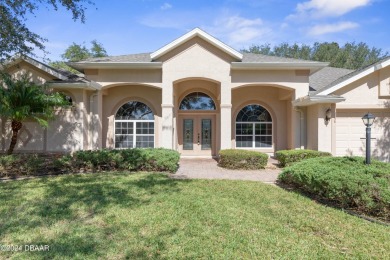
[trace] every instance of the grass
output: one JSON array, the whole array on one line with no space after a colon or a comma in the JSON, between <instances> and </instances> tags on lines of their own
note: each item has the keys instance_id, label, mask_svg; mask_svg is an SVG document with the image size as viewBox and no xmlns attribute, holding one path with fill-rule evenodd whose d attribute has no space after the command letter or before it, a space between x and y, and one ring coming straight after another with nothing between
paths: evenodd
<instances>
[{"instance_id":1,"label":"grass","mask_svg":"<svg viewBox=\"0 0 390 260\"><path fill-rule=\"evenodd\" d=\"M173 180L162 174L137 174L108 173L102 174L75 175L6 182L0 183L0 245L48 244L51 250L47 252L0 252L0 258L37 259L87 259L102 258L106 259L163 258L210 258L227 259L260 258L310 259L317 258L390 258L390 228L363 220L338 210L320 205L298 194L257 182L217 180Z\"/></svg>"}]
</instances>

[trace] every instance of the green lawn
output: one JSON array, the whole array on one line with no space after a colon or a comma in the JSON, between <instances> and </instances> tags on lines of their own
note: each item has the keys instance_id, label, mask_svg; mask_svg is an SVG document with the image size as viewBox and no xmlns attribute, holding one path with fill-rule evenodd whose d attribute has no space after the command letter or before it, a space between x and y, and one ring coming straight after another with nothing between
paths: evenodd
<instances>
[{"instance_id":1,"label":"green lawn","mask_svg":"<svg viewBox=\"0 0 390 260\"><path fill-rule=\"evenodd\" d=\"M390 258L390 227L378 225L346 214L341 211L320 205L298 194L286 191L280 188L256 182L241 181L203 180L173 180L159 174L110 174L79 175L55 177L0 183L0 245L48 244L51 250L47 252L0 252L0 258L15 257L19 259L39 259L44 258L73 259L107 258L112 259L131 258L217 258L221 259L262 258L308 259L319 258L333 259L338 258Z\"/></svg>"}]
</instances>

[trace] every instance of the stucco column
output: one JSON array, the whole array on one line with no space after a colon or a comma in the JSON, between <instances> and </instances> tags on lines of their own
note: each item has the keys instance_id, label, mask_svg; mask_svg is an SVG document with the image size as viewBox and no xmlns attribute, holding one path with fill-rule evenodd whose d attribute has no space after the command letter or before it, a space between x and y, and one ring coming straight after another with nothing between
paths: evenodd
<instances>
[{"instance_id":1,"label":"stucco column","mask_svg":"<svg viewBox=\"0 0 390 260\"><path fill-rule=\"evenodd\" d=\"M232 127L232 113L231 88L230 84L226 83L221 83L221 95L220 116L221 120L220 125L221 133L220 131L221 149L228 149L232 148L231 139L232 135L231 131Z\"/></svg>"},{"instance_id":2,"label":"stucco column","mask_svg":"<svg viewBox=\"0 0 390 260\"><path fill-rule=\"evenodd\" d=\"M165 148L172 149L174 148L173 141L174 130L173 121L173 87L172 82L163 85L162 96L162 120L161 127L162 125L161 138L161 146Z\"/></svg>"},{"instance_id":3,"label":"stucco column","mask_svg":"<svg viewBox=\"0 0 390 260\"><path fill-rule=\"evenodd\" d=\"M98 120L97 124L97 128L96 128L98 136L97 148L100 149L102 149L103 145L102 127L103 117L103 93L100 89L98 92L97 99L97 120Z\"/></svg>"},{"instance_id":4,"label":"stucco column","mask_svg":"<svg viewBox=\"0 0 390 260\"><path fill-rule=\"evenodd\" d=\"M320 104L318 107L318 150L321 151L328 152L332 153L332 132L335 130L332 130L333 126L333 120L326 122L325 117L327 109L331 108L331 104Z\"/></svg>"}]
</instances>

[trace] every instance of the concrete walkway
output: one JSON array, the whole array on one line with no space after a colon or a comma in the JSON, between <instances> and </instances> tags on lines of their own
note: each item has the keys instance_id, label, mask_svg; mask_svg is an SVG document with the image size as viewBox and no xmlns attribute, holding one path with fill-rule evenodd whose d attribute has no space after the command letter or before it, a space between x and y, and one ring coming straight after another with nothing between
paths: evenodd
<instances>
[{"instance_id":1,"label":"concrete walkway","mask_svg":"<svg viewBox=\"0 0 390 260\"><path fill-rule=\"evenodd\" d=\"M171 175L171 178L180 179L221 179L240 180L244 180L259 181L267 183L275 183L277 177L281 171L280 169L276 167L277 163L275 159L270 158L267 165L266 169L260 170L231 170L222 168L217 166L217 161L213 159L185 158L180 158L180 166L177 172Z\"/></svg>"}]
</instances>

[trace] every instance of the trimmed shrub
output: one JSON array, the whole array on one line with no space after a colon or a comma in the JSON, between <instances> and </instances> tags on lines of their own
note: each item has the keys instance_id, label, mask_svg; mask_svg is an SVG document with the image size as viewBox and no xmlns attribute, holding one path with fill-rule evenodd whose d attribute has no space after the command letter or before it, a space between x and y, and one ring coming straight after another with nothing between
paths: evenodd
<instances>
[{"instance_id":1,"label":"trimmed shrub","mask_svg":"<svg viewBox=\"0 0 390 260\"><path fill-rule=\"evenodd\" d=\"M278 178L283 183L289 184L295 187L337 204L342 207L348 208L352 208L364 213L385 218L390 221L390 164L373 160L371 165L364 165L365 159L360 157L323 157L308 159L285 168Z\"/></svg>"},{"instance_id":2,"label":"trimmed shrub","mask_svg":"<svg viewBox=\"0 0 390 260\"><path fill-rule=\"evenodd\" d=\"M235 149L228 149L219 151L219 161L218 165L221 167L231 169L264 169L267 164L268 159L268 155L260 152L243 150Z\"/></svg>"},{"instance_id":3,"label":"trimmed shrub","mask_svg":"<svg viewBox=\"0 0 390 260\"><path fill-rule=\"evenodd\" d=\"M177 170L180 157L179 153L177 151L160 148L145 148L147 149L133 148L135 149L113 150L106 150L108 149L89 151L78 151L74 153L72 158L70 161L70 167L75 171L90 171L113 170L147 171L163 171L174 172ZM62 162L65 166L69 164L69 160L64 158L63 157Z\"/></svg>"},{"instance_id":4,"label":"trimmed shrub","mask_svg":"<svg viewBox=\"0 0 390 260\"><path fill-rule=\"evenodd\" d=\"M28 175L57 174L62 174L76 172L116 171L118 170L137 171L176 172L180 156L177 151L160 148L149 148L145 149L135 148L134 149L112 150L107 149L90 151L78 151L73 153L73 155L43 154L26 154L0 155L0 177Z\"/></svg>"},{"instance_id":5,"label":"trimmed shrub","mask_svg":"<svg viewBox=\"0 0 390 260\"><path fill-rule=\"evenodd\" d=\"M281 150L276 152L276 157L279 162L279 166L281 167L285 167L293 164L294 163L307 159L312 158L321 157L332 156L331 153L312 150L309 150L305 149L307 150Z\"/></svg>"}]
</instances>

